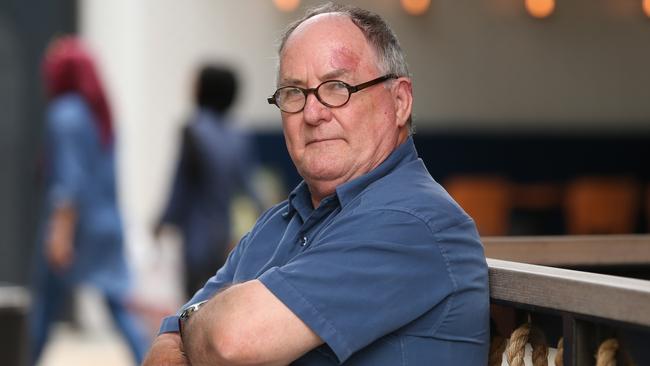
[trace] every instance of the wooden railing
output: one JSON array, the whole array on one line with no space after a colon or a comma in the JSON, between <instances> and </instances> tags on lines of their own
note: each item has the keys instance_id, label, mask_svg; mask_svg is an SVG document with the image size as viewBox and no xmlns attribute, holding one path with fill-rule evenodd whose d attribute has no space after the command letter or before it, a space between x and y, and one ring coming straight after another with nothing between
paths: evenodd
<instances>
[{"instance_id":1,"label":"wooden railing","mask_svg":"<svg viewBox=\"0 0 650 366\"><path fill-rule=\"evenodd\" d=\"M540 265L581 267L582 266L611 266L650 265L650 235L605 235L583 236L551 236L517 237L482 237L486 256L492 258Z\"/></svg>"},{"instance_id":2,"label":"wooden railing","mask_svg":"<svg viewBox=\"0 0 650 366\"><path fill-rule=\"evenodd\" d=\"M494 310L512 310L515 327L497 327L505 338L514 338L513 331L522 325L534 329L545 335L544 345L562 348L562 354L555 364L572 365L597 365L598 348L616 344L616 357L620 364L650 365L650 306L650 281L523 263L521 262L538 262L548 264L591 267L595 266L646 265L646 269L650 274L650 236L582 237L483 238L488 258L497 256L518 260L518 262L492 258L488 259L491 300L493 304L493 321L504 323L504 312ZM500 335L493 330L495 338ZM512 361L511 366L520 361Z\"/></svg>"},{"instance_id":3,"label":"wooden railing","mask_svg":"<svg viewBox=\"0 0 650 366\"><path fill-rule=\"evenodd\" d=\"M496 325L492 335L498 338L500 332L503 337L512 339L526 333L531 343L539 347L541 333L544 346L556 347L561 338L562 354L557 365L596 365L598 348L606 345L609 338L618 342L617 356L619 364L650 365L650 281L538 265L529 263L574 267L642 266L650 276L650 235L630 236L543 237L503 237L483 238L489 267L490 293ZM25 320L29 297L23 289L12 287L0 288L0 314L7 329L14 330L1 337L0 359L19 366L24 362L26 334ZM523 365L520 359L514 359L509 366ZM501 351L497 346L498 360L496 364L501 365ZM510 342L506 351L512 351L515 342Z\"/></svg>"}]
</instances>

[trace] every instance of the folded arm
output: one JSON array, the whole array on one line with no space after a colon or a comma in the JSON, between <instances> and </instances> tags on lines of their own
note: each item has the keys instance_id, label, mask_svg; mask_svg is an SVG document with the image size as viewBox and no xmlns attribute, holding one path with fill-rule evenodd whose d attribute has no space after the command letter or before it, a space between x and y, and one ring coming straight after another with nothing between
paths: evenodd
<instances>
[{"instance_id":1,"label":"folded arm","mask_svg":"<svg viewBox=\"0 0 650 366\"><path fill-rule=\"evenodd\" d=\"M192 365L286 365L324 342L299 318L292 312L258 280L253 280L233 286L215 296L188 320L183 329L183 344L185 352Z\"/></svg>"}]
</instances>

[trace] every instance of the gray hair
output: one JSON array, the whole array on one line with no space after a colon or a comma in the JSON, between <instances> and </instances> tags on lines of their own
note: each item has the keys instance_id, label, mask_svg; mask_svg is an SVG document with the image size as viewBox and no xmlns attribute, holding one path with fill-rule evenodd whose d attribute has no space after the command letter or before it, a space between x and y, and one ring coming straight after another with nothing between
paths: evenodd
<instances>
[{"instance_id":1,"label":"gray hair","mask_svg":"<svg viewBox=\"0 0 650 366\"><path fill-rule=\"evenodd\" d=\"M379 59L379 66L383 73L391 73L400 76L409 76L408 69L402 49L395 34L385 21L378 15L367 10L356 7L330 2L308 10L302 18L290 24L282 35L278 53L281 54L288 38L298 26L308 19L320 14L333 13L340 13L349 17L354 24L361 30L365 37L375 49Z\"/></svg>"},{"instance_id":2,"label":"gray hair","mask_svg":"<svg viewBox=\"0 0 650 366\"><path fill-rule=\"evenodd\" d=\"M339 4L329 2L308 10L302 18L295 21L288 26L282 35L278 51L279 57L284 49L286 42L295 29L306 20L318 15L330 13L339 13L348 16L353 23L361 30L367 40L375 49L379 62L378 66L384 74L394 74L398 76L410 77L405 57L396 35L386 22L378 15L367 10L352 6ZM411 115L408 119L408 124L412 134L414 131Z\"/></svg>"}]
</instances>

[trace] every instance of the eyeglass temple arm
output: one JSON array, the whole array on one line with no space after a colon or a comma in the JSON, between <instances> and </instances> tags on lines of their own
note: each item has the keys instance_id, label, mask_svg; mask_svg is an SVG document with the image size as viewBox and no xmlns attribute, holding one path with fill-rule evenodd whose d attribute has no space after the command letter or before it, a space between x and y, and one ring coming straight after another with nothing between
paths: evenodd
<instances>
[{"instance_id":1,"label":"eyeglass temple arm","mask_svg":"<svg viewBox=\"0 0 650 366\"><path fill-rule=\"evenodd\" d=\"M377 84L386 80L399 77L395 74L389 74L366 82L355 86L351 86L349 89L351 93L357 92L370 86Z\"/></svg>"}]
</instances>

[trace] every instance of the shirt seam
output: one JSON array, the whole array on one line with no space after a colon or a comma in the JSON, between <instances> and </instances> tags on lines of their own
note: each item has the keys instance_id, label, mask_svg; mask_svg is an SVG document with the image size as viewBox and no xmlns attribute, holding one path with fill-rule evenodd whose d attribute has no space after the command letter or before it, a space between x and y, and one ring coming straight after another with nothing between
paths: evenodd
<instances>
[{"instance_id":1,"label":"shirt seam","mask_svg":"<svg viewBox=\"0 0 650 366\"><path fill-rule=\"evenodd\" d=\"M377 208L368 211L392 211L407 214L421 221L427 228L432 235L432 238L445 263L445 268L448 278L452 284L453 290L450 295L446 298L443 314L434 325L432 328L431 336L435 335L444 321L447 319L452 303L455 299L458 289L458 284L451 270L451 266L447 252L439 244L441 240L439 234L444 231L449 230L467 223L471 222L471 218L453 223L437 230L433 230L430 224L431 219L427 219L410 209L402 207L395 208Z\"/></svg>"},{"instance_id":2,"label":"shirt seam","mask_svg":"<svg viewBox=\"0 0 650 366\"><path fill-rule=\"evenodd\" d=\"M399 339L400 343L400 347L402 360L402 364L403 366L407 366L408 365L407 358L405 354L405 348L406 348L404 344L404 338L400 336Z\"/></svg>"},{"instance_id":3,"label":"shirt seam","mask_svg":"<svg viewBox=\"0 0 650 366\"><path fill-rule=\"evenodd\" d=\"M445 262L445 264L449 279L451 280L453 287L453 291L447 299L444 310L444 316L442 316L432 329L431 335L434 336L438 331L441 326L447 318L450 311L452 305L458 292L458 285L455 277L451 271L451 267L447 253L445 249L441 245L437 245ZM435 241L438 244L441 240L438 234L444 230L447 230L472 222L472 218L468 218L468 219L449 226L436 232L434 235Z\"/></svg>"},{"instance_id":4,"label":"shirt seam","mask_svg":"<svg viewBox=\"0 0 650 366\"><path fill-rule=\"evenodd\" d=\"M288 201L284 201L271 208L264 212L254 227L246 234L240 240L240 244L243 243L243 240L247 235L249 238L247 242L251 242L255 240L258 235L267 224L271 221L274 216L282 214L287 206ZM247 248L243 249L248 249L248 243L246 244Z\"/></svg>"},{"instance_id":5,"label":"shirt seam","mask_svg":"<svg viewBox=\"0 0 650 366\"><path fill-rule=\"evenodd\" d=\"M452 272L447 252L439 245L440 241L439 234L444 231L472 222L472 219L468 217L463 217L464 220L453 223L434 231L430 224L431 218L426 218L411 209L403 207L378 207L367 210L368 212L379 211L389 211L401 213L409 215L417 219L423 223L431 234L433 240L444 261L447 275L452 284L453 290L451 294L443 300L445 302L443 314L432 328L431 336L435 335L444 321L448 316L452 303L454 300L458 291L458 284ZM324 232L327 228L326 226L320 233ZM328 227L332 224L335 220L332 220ZM350 204L357 200L355 199L348 204ZM357 198L361 196L360 194Z\"/></svg>"}]
</instances>

